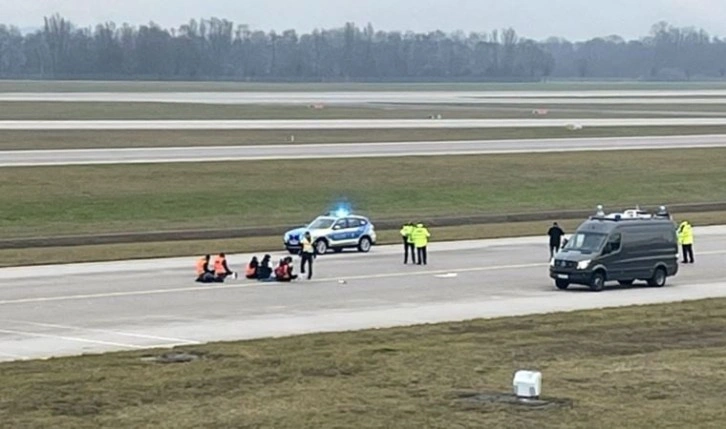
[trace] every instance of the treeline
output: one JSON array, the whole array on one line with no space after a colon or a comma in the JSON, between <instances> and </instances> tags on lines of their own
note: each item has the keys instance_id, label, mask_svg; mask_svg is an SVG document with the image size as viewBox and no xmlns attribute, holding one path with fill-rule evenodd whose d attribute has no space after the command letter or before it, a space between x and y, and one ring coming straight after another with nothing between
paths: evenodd
<instances>
[{"instance_id":1,"label":"treeline","mask_svg":"<svg viewBox=\"0 0 726 429\"><path fill-rule=\"evenodd\" d=\"M0 24L0 78L84 79L243 80L276 81L518 81L548 78L609 78L671 80L721 78L726 75L726 41L709 35L702 30L672 27L665 23L656 24L647 38L628 41L616 36L574 43L555 38L539 42L521 37L512 29L487 33L409 33L375 31L371 24L362 29L350 23L341 28L299 34L292 29L281 33L256 31L223 19L195 20L174 29L165 29L153 23L137 27L104 23L92 28L79 28L59 15L45 18L43 29L24 35L15 27Z\"/></svg>"}]
</instances>

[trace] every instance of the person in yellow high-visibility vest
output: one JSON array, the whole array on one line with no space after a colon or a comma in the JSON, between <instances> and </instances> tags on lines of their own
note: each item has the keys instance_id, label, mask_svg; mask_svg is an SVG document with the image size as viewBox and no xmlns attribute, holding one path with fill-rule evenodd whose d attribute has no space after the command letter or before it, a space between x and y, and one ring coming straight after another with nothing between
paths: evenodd
<instances>
[{"instance_id":1,"label":"person in yellow high-visibility vest","mask_svg":"<svg viewBox=\"0 0 726 429\"><path fill-rule=\"evenodd\" d=\"M427 247L430 236L428 229L422 223L418 223L414 228L411 235L413 239L413 242L417 252L417 265L427 265Z\"/></svg>"},{"instance_id":2,"label":"person in yellow high-visibility vest","mask_svg":"<svg viewBox=\"0 0 726 429\"><path fill-rule=\"evenodd\" d=\"M694 239L693 238L693 230L692 226L689 222L684 220L684 221L680 223L677 233L678 233L678 240L682 247L683 257L682 263L686 264L689 263L694 263L693 248Z\"/></svg>"},{"instance_id":3,"label":"person in yellow high-visibility vest","mask_svg":"<svg viewBox=\"0 0 726 429\"><path fill-rule=\"evenodd\" d=\"M410 251L412 263L415 264L416 262L414 246L413 241L412 234L414 227L413 223L410 223L403 225L400 231L402 238L404 250L404 264L408 263L409 250Z\"/></svg>"},{"instance_id":4,"label":"person in yellow high-visibility vest","mask_svg":"<svg viewBox=\"0 0 726 429\"><path fill-rule=\"evenodd\" d=\"M311 237L310 232L305 232L304 236L301 242L301 274L306 274L306 264L307 266L307 279L310 280L313 275L313 261L316 256L316 251L314 243Z\"/></svg>"}]
</instances>

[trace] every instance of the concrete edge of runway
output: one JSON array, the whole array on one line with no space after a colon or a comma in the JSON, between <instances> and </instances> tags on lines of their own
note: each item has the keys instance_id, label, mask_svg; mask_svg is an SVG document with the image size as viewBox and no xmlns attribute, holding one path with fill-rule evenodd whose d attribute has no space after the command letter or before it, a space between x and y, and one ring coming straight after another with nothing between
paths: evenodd
<instances>
[{"instance_id":1,"label":"concrete edge of runway","mask_svg":"<svg viewBox=\"0 0 726 429\"><path fill-rule=\"evenodd\" d=\"M96 262L9 267L0 269L0 279L18 279L39 278L70 275L95 274L104 274L116 272L145 272L171 270L187 270L192 272L194 262L199 255L166 258L158 258ZM488 247L542 243L546 246L546 236L528 236L524 237L509 237L494 239L470 240L462 240L430 243L429 252L474 249ZM227 258L236 266L240 266L250 260L252 256L258 256L266 254L279 257L290 254L283 249L276 251L262 251L253 253L227 254ZM694 227L695 236L709 236L726 234L726 224L700 227ZM394 255L401 251L399 245L374 246L370 254L387 254ZM338 260L349 260L366 256L354 252L335 255L331 254L322 257Z\"/></svg>"}]
</instances>

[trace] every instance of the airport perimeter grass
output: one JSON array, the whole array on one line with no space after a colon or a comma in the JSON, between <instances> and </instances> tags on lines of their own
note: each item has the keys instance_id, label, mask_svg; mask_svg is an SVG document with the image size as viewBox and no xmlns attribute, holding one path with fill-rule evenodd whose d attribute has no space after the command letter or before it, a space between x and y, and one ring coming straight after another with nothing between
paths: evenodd
<instances>
[{"instance_id":1,"label":"airport perimeter grass","mask_svg":"<svg viewBox=\"0 0 726 429\"><path fill-rule=\"evenodd\" d=\"M294 144L327 143L409 142L432 141L528 139L561 138L662 136L726 134L726 126L675 126L669 127L589 127L574 132L565 128L495 128L473 129L407 129L325 130L138 130L112 130L106 131L90 130L30 131L0 130L0 150L92 149L147 147L231 146L240 145L291 144L291 136L294 136Z\"/></svg>"},{"instance_id":2,"label":"airport perimeter grass","mask_svg":"<svg viewBox=\"0 0 726 429\"><path fill-rule=\"evenodd\" d=\"M496 105L464 106L396 104L395 106L383 105L357 106L326 106L320 109L303 106L235 105L182 103L88 102L0 102L0 120L207 120L312 119L426 119L433 115L441 114L444 119L532 119L540 116L533 116L532 110L542 107L541 105L523 106L509 105L501 107ZM645 106L589 106L550 107L546 118L558 118L663 117L663 113L652 112ZM691 111L720 112L717 108L703 105L701 110L689 105ZM685 110L680 107L669 106L671 110ZM721 105L720 113L725 114Z\"/></svg>"},{"instance_id":3,"label":"airport perimeter grass","mask_svg":"<svg viewBox=\"0 0 726 429\"><path fill-rule=\"evenodd\" d=\"M397 428L523 428L536 427L569 429L630 428L721 428L726 418L722 392L726 382L726 334L726 299L717 299L680 303L395 328L344 333L320 334L242 342L218 343L177 349L201 356L196 362L159 364L142 358L159 356L167 351L140 351L91 356L0 364L0 421L8 427L39 428L129 428L152 427L197 428ZM535 369L543 372L543 407L498 403L492 397L511 394L513 373L520 369ZM490 399L478 400L474 394L489 394Z\"/></svg>"},{"instance_id":4,"label":"airport perimeter grass","mask_svg":"<svg viewBox=\"0 0 726 429\"><path fill-rule=\"evenodd\" d=\"M279 236L215 240L200 240L94 245L16 249L0 249L0 268L6 267L87 262L97 262L171 257L194 256L222 251L228 254L243 253L280 252L284 250ZM480 239L502 238L541 235L546 243L545 233L551 225L550 221L480 224L451 227L430 227L433 242ZM688 219L694 226L720 225L726 223L726 212L703 212L699 213L673 213L679 219ZM400 244L400 237L397 230L378 230L378 245ZM558 222L569 235L581 223L583 219L563 219ZM243 265L249 261L230 258L230 267L241 272Z\"/></svg>"},{"instance_id":5,"label":"airport perimeter grass","mask_svg":"<svg viewBox=\"0 0 726 429\"><path fill-rule=\"evenodd\" d=\"M0 222L0 235L6 238L25 236L48 236L90 233L245 227L301 224L346 198L358 212L370 215L372 219L426 219L433 216L462 215L588 208L600 203L615 205L708 202L726 201L726 149L693 149L503 155L341 159L332 164L313 161L277 161L167 164L0 168L0 207L4 208Z\"/></svg>"}]
</instances>

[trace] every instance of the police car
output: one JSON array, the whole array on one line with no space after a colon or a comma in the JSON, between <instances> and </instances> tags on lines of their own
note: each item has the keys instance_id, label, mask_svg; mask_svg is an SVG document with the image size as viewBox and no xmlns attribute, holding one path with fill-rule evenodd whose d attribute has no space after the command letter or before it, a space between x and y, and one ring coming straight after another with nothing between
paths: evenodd
<instances>
[{"instance_id":1,"label":"police car","mask_svg":"<svg viewBox=\"0 0 726 429\"><path fill-rule=\"evenodd\" d=\"M305 227L297 228L286 232L283 239L285 248L292 254L299 253L304 233L309 231L315 247L318 254L324 254L331 250L338 252L348 248L355 248L361 252L368 252L376 242L376 233L373 225L367 217L351 214L346 211L336 211L318 217Z\"/></svg>"}]
</instances>

